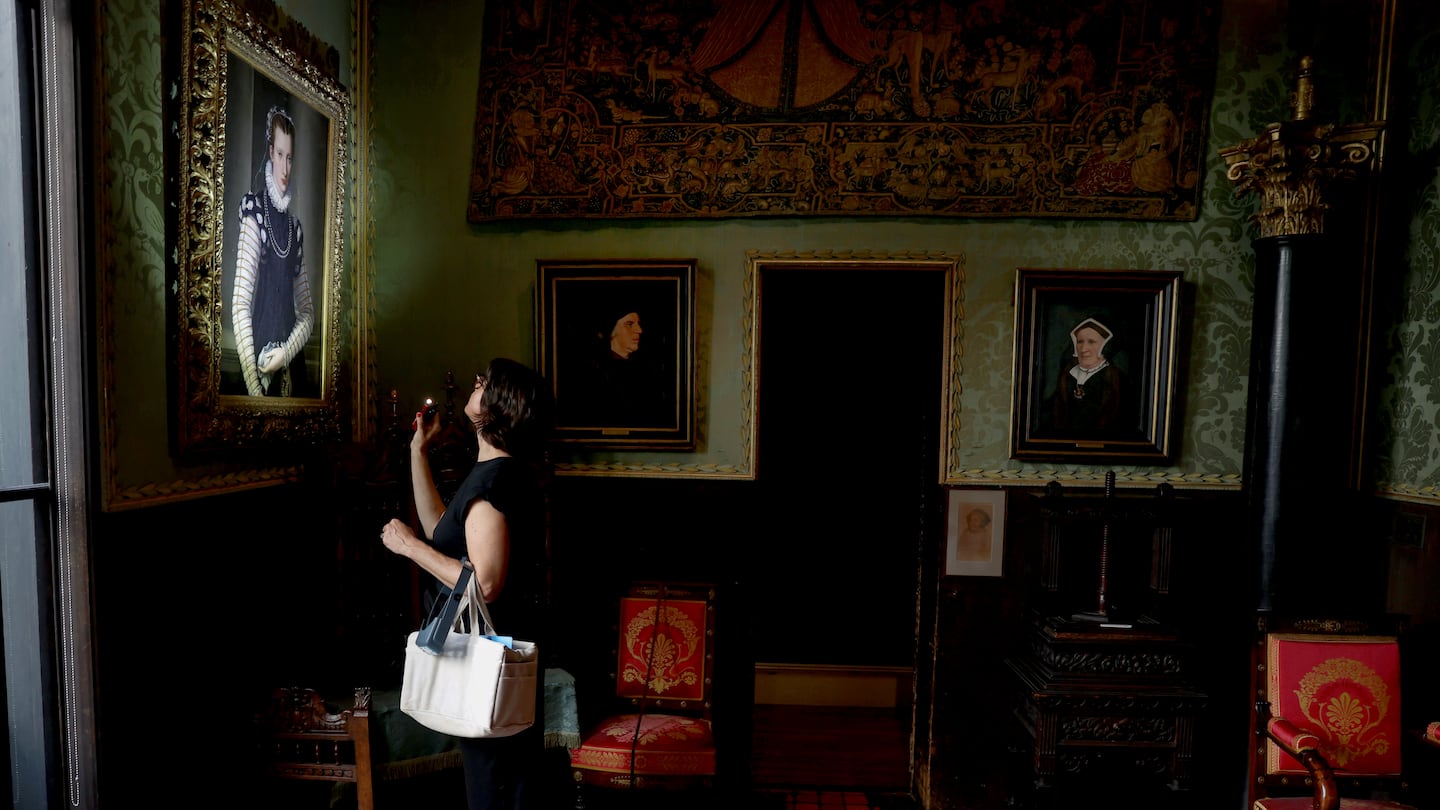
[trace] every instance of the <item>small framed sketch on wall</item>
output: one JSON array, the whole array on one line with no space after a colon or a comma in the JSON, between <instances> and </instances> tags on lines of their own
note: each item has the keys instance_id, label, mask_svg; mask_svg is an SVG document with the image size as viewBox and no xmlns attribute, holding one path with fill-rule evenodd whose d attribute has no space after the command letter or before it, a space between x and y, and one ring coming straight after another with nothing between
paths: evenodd
<instances>
[{"instance_id":1,"label":"small framed sketch on wall","mask_svg":"<svg viewBox=\"0 0 1440 810\"><path fill-rule=\"evenodd\" d=\"M946 504L946 537L944 574L948 576L976 576L999 577L1003 574L1005 523L1005 491L1001 489L986 490L959 488L948 488Z\"/></svg>"},{"instance_id":2,"label":"small framed sketch on wall","mask_svg":"<svg viewBox=\"0 0 1440 810\"><path fill-rule=\"evenodd\" d=\"M558 442L588 449L689 451L694 449L694 299L696 259L607 259L537 260L537 343L540 367L553 388L555 399L555 437Z\"/></svg>"},{"instance_id":3,"label":"small framed sketch on wall","mask_svg":"<svg viewBox=\"0 0 1440 810\"><path fill-rule=\"evenodd\" d=\"M1017 460L1040 460L1087 464L1170 464L1174 456L1173 444L1182 277L1179 271L1158 270L1018 269L1015 284L1015 332L1010 455Z\"/></svg>"}]
</instances>

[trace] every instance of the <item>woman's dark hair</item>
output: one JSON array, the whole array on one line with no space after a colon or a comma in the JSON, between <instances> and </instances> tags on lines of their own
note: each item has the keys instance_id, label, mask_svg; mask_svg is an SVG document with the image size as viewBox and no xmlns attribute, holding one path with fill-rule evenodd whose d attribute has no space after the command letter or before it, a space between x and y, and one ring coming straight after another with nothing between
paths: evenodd
<instances>
[{"instance_id":1,"label":"woman's dark hair","mask_svg":"<svg viewBox=\"0 0 1440 810\"><path fill-rule=\"evenodd\" d=\"M507 358L494 358L484 373L486 384L481 400L482 419L476 430L493 446L524 460L536 461L543 457L552 419L552 395L548 383L542 375L525 365Z\"/></svg>"},{"instance_id":2,"label":"woman's dark hair","mask_svg":"<svg viewBox=\"0 0 1440 810\"><path fill-rule=\"evenodd\" d=\"M274 134L277 129L289 136L294 137L294 124L293 120L286 110L278 106L273 106L267 111L266 130L266 141L267 151L273 147Z\"/></svg>"}]
</instances>

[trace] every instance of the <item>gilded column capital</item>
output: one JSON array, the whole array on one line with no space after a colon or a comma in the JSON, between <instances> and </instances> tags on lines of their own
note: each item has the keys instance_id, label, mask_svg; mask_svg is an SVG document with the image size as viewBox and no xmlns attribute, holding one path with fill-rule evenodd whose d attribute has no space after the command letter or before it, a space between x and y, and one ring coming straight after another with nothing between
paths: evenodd
<instances>
[{"instance_id":1,"label":"gilded column capital","mask_svg":"<svg viewBox=\"0 0 1440 810\"><path fill-rule=\"evenodd\" d=\"M1227 178L1235 184L1237 196L1257 191L1261 198L1260 209L1250 218L1259 224L1262 237L1323 233L1326 204L1323 197L1334 180L1354 178L1357 167L1371 163L1375 142L1385 125L1384 121L1345 125L1318 124L1310 120L1314 94L1312 79L1313 60L1307 56L1301 60L1296 92L1292 96L1292 119L1270 125L1258 136L1218 151L1227 164Z\"/></svg>"}]
</instances>

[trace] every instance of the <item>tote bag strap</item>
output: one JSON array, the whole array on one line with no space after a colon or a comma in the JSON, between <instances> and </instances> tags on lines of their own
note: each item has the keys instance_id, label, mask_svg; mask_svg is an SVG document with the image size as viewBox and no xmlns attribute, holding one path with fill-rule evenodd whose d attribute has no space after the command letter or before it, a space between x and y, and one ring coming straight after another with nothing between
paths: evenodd
<instances>
[{"instance_id":1,"label":"tote bag strap","mask_svg":"<svg viewBox=\"0 0 1440 810\"><path fill-rule=\"evenodd\" d=\"M485 602L480 593L479 587L473 576L470 576L461 603L462 609L468 608L472 635L481 635L479 617L484 619L484 635L498 635ZM473 572L473 567L467 558L462 558L462 565L465 572Z\"/></svg>"},{"instance_id":2,"label":"tote bag strap","mask_svg":"<svg viewBox=\"0 0 1440 810\"><path fill-rule=\"evenodd\" d=\"M467 559L462 559L462 568L455 586L441 598L437 598L432 605L428 616L417 636L417 646L433 654L440 654L444 647L445 641L451 629L458 625L469 593L475 586L473 575L473 568ZM471 626L476 627L473 607L470 612L472 617Z\"/></svg>"}]
</instances>

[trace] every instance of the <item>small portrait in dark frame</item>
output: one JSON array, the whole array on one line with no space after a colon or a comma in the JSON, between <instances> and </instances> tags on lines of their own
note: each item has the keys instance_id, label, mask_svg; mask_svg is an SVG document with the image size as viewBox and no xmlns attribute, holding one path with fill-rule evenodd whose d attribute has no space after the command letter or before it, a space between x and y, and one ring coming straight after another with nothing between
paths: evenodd
<instances>
[{"instance_id":1,"label":"small portrait in dark frame","mask_svg":"<svg viewBox=\"0 0 1440 810\"><path fill-rule=\"evenodd\" d=\"M1172 406L1176 377L1176 344L1181 275L1178 271L1044 270L1022 268L1016 272L1016 325L1011 450L1013 458L1091 463L1169 463L1172 457Z\"/></svg>"},{"instance_id":2,"label":"small portrait in dark frame","mask_svg":"<svg viewBox=\"0 0 1440 810\"><path fill-rule=\"evenodd\" d=\"M694 450L693 356L695 260L680 260L541 260L537 263L539 363L555 392L557 441L598 449Z\"/></svg>"}]
</instances>

